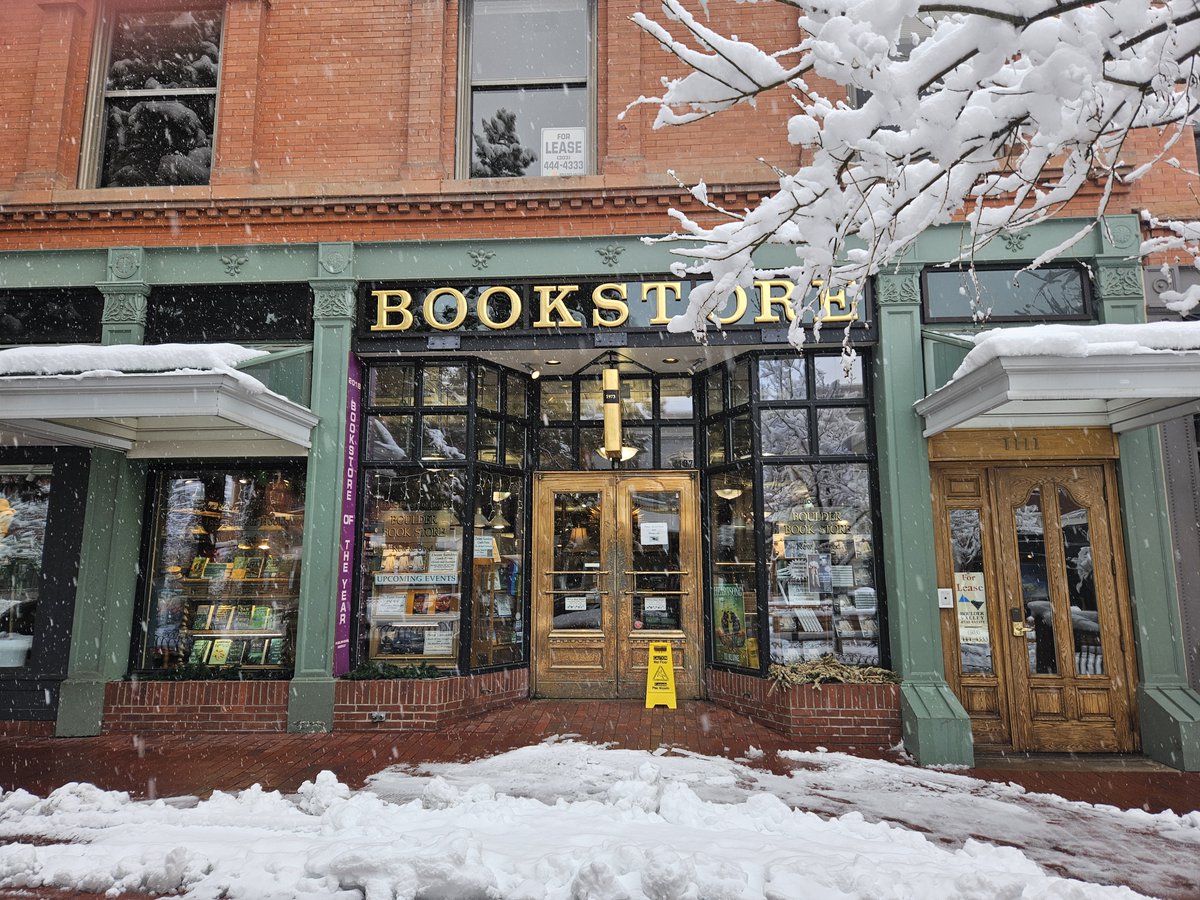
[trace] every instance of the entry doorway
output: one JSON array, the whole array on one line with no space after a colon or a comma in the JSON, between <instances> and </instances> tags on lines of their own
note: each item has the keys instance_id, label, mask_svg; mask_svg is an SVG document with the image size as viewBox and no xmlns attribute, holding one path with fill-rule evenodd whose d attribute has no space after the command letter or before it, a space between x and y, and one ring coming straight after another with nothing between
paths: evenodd
<instances>
[{"instance_id":1,"label":"entry doorway","mask_svg":"<svg viewBox=\"0 0 1200 900\"><path fill-rule=\"evenodd\" d=\"M935 464L933 472L939 588L952 590L952 609L941 611L947 677L971 718L976 741L981 746L1039 752L1129 752L1138 748L1134 703L1135 664L1132 653L1132 626L1117 511L1115 471L1111 460L1091 459L1068 463L1051 461L1009 466L995 462Z\"/></svg>"},{"instance_id":2,"label":"entry doorway","mask_svg":"<svg viewBox=\"0 0 1200 900\"><path fill-rule=\"evenodd\" d=\"M534 696L550 698L636 698L644 696L650 642L669 642L672 648L677 698L690 700L700 696L701 651L700 628L701 591L699 545L698 476L696 472L613 472L543 472L535 475L533 517L534 542L533 647Z\"/></svg>"}]
</instances>

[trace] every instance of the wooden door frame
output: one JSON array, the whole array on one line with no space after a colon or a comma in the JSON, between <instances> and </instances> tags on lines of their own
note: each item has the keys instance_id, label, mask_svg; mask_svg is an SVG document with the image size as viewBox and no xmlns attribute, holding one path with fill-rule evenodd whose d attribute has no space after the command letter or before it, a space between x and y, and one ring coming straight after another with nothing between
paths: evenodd
<instances>
[{"instance_id":1,"label":"wooden door frame","mask_svg":"<svg viewBox=\"0 0 1200 900\"><path fill-rule=\"evenodd\" d=\"M650 641L666 640L673 645L677 694L682 698L703 696L704 644L702 630L703 583L699 478L696 470L616 470L612 471L536 472L533 480L531 625L531 693L541 697L543 685L561 686L552 695L605 698L643 696L645 664L637 665L638 651L645 655ZM650 632L641 639L631 624L632 595L625 592L625 543L622 539L622 517L631 518L628 499L637 484L649 489L666 482L665 490L680 491L680 557L687 565L690 602L683 603L680 631ZM608 572L601 602L601 636L565 631L554 636L545 602L547 579L552 557L553 494L565 490L600 493L604 519L601 523L601 570ZM613 677L576 683L552 678L547 671L552 645L594 650L602 641ZM640 683L631 673L642 672Z\"/></svg>"},{"instance_id":2,"label":"wooden door frame","mask_svg":"<svg viewBox=\"0 0 1200 900\"><path fill-rule=\"evenodd\" d=\"M1135 653L1132 605L1130 597L1115 460L1119 452L1114 434L1105 429L1030 428L1026 429L965 429L941 433L930 440L929 449L939 587L952 586L952 565L948 543L948 510L955 508L974 508L970 501L954 502L946 485L955 476L978 479L980 487L978 498L985 559L985 587L989 598L989 630L992 635L993 669L997 683L1003 727L990 727L973 717L972 724L978 744L1024 749L1014 723L1011 646L996 638L1008 639L1000 555L1002 518L999 514L996 472L1002 469L1100 467L1112 574L1119 645L1106 651L1119 658L1124 667L1123 691L1128 728L1126 750L1136 751L1140 744L1136 699L1138 672ZM941 611L944 669L948 683L959 697L965 700L955 609Z\"/></svg>"}]
</instances>

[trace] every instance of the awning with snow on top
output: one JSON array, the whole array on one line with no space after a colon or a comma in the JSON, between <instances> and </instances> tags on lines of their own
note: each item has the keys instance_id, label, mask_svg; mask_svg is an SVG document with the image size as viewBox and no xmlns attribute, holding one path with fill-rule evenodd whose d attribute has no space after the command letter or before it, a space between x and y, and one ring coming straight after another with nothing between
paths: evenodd
<instances>
[{"instance_id":1,"label":"awning with snow on top","mask_svg":"<svg viewBox=\"0 0 1200 900\"><path fill-rule=\"evenodd\" d=\"M6 445L52 444L114 449L132 458L215 457L254 455L305 456L317 418L310 410L276 393L236 367L267 353L231 344L164 344L152 345L21 347L0 351L0 440Z\"/></svg>"},{"instance_id":2,"label":"awning with snow on top","mask_svg":"<svg viewBox=\"0 0 1200 900\"><path fill-rule=\"evenodd\" d=\"M924 418L926 438L955 427L1010 428L1045 426L1107 426L1120 433L1200 412L1200 322L1162 322L1131 325L1043 325L991 330L973 337L974 345L950 381L915 404L915 411Z\"/></svg>"}]
</instances>

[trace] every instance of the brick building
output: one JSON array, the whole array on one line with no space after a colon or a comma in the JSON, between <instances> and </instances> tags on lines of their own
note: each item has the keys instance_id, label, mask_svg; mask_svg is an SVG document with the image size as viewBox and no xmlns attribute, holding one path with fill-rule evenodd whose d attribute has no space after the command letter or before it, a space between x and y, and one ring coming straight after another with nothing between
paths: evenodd
<instances>
[{"instance_id":1,"label":"brick building","mask_svg":"<svg viewBox=\"0 0 1200 900\"><path fill-rule=\"evenodd\" d=\"M1196 584L1170 572L1197 559L1195 530L1160 528L1166 497L1158 429L1115 427L1101 397L1051 409L980 411L934 428L912 406L943 387L965 352L959 273L931 268L953 255L956 229L931 230L903 266L870 284L863 304L772 278L731 299L707 345L665 330L691 286L670 273L670 253L640 239L669 231L668 207L703 214L679 183L703 178L724 207L750 206L799 154L785 142L786 95L684 129L652 130L650 113L626 104L653 91L668 58L627 20L635 6L605 0L412 2L372 0L13 0L0 13L0 344L20 349L0 361L0 527L0 713L9 731L413 728L527 697L640 697L652 640L671 644L680 697L709 696L830 747L905 743L921 762L967 762L973 742L1032 750L1137 750L1196 769L1200 702L1187 686L1183 611L1194 610ZM1000 322L1137 322L1145 317L1136 216L1117 215L1053 266L1012 286L1012 273L1078 228L1093 196L1075 210L988 250L979 268ZM812 693L767 690L767 666L825 655L896 669L902 685ZM828 327L797 356L784 333L802 298L848 328L859 358L848 375L840 362L841 332ZM1163 168L1120 198L1116 208L1172 211L1194 179ZM712 15L746 38L797 29L788 11L712 2ZM447 677L356 680L344 674L429 674ZM1156 137L1140 135L1130 157L1151 155Z\"/></svg>"}]
</instances>

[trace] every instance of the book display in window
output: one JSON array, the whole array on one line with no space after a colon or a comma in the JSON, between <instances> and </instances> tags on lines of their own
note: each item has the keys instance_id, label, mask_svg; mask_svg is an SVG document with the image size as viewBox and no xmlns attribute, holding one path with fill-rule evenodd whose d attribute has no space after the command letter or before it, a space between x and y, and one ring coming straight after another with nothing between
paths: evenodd
<instances>
[{"instance_id":1,"label":"book display in window","mask_svg":"<svg viewBox=\"0 0 1200 900\"><path fill-rule=\"evenodd\" d=\"M197 470L160 473L158 480L151 553L148 620L152 623L142 658L142 670L166 670L184 667L238 667L250 674L286 671L292 662L299 587L303 522L303 478L287 471Z\"/></svg>"},{"instance_id":2,"label":"book display in window","mask_svg":"<svg viewBox=\"0 0 1200 900\"><path fill-rule=\"evenodd\" d=\"M370 503L363 559L365 629L368 658L395 665L415 665L456 666L459 652L459 626L462 607L462 526L452 508L424 509L381 498ZM397 479L387 478L393 491L403 495L410 487L417 496L429 497L405 475ZM372 473L370 477L384 479L384 473ZM417 481L424 476L418 474L411 477Z\"/></svg>"},{"instance_id":3,"label":"book display in window","mask_svg":"<svg viewBox=\"0 0 1200 900\"><path fill-rule=\"evenodd\" d=\"M772 661L782 663L805 661L830 653L851 664L878 665L878 606L873 581L872 537L845 533L850 519L849 512L836 509L803 513L813 519L813 534L793 535L778 533L773 537L769 603Z\"/></svg>"}]
</instances>

